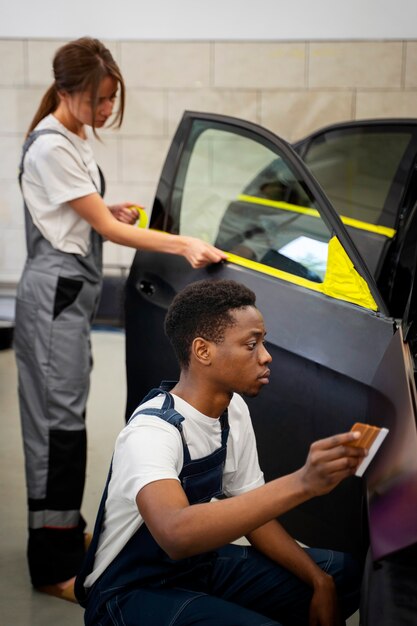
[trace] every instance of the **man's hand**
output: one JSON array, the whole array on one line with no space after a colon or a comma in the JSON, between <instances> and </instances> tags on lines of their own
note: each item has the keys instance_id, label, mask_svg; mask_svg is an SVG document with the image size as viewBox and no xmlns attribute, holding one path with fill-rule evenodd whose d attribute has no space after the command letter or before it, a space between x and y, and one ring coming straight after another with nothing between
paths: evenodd
<instances>
[{"instance_id":1,"label":"man's hand","mask_svg":"<svg viewBox=\"0 0 417 626\"><path fill-rule=\"evenodd\" d=\"M354 432L348 432L317 441L310 446L310 450L305 465L301 468L300 473L301 480L310 497L325 494L329 492L339 483L345 478L354 474L359 464L367 453L363 448L359 448L347 445L360 437L360 433Z\"/></svg>"},{"instance_id":2,"label":"man's hand","mask_svg":"<svg viewBox=\"0 0 417 626\"><path fill-rule=\"evenodd\" d=\"M309 626L342 626L342 622L339 610L335 585L332 577L323 572L314 585L313 595L310 603L309 618Z\"/></svg>"}]
</instances>

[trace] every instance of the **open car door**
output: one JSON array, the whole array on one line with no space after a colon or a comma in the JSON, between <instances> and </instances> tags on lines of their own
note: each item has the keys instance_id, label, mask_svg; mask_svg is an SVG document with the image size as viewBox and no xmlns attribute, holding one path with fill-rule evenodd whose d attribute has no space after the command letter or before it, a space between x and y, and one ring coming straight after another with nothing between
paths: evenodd
<instances>
[{"instance_id":1,"label":"open car door","mask_svg":"<svg viewBox=\"0 0 417 626\"><path fill-rule=\"evenodd\" d=\"M161 176L153 208L151 227L166 231L199 237L215 244L229 253L228 262L194 271L181 257L140 251L136 254L126 287L126 350L128 391L127 414L131 413L148 390L164 379L177 379L179 369L163 330L165 313L174 295L189 283L202 279L231 279L242 282L254 291L267 328L267 347L273 358L270 383L257 398L248 400L258 444L260 463L267 480L292 472L304 464L311 441L350 429L355 421L367 422L370 394L378 366L393 337L397 325L388 315L372 275L363 261L339 217L315 179L300 158L286 142L259 126L225 116L186 112L173 139ZM363 479L350 478L329 494L306 503L282 517L281 521L293 536L306 544L364 554L368 546Z\"/></svg>"},{"instance_id":2,"label":"open car door","mask_svg":"<svg viewBox=\"0 0 417 626\"><path fill-rule=\"evenodd\" d=\"M417 119L376 119L340 123L320 129L295 144L295 148L324 190L340 217L374 277L391 314L396 317L402 317L411 286L411 278L416 262L416 235L417 227L416 208L417 186Z\"/></svg>"}]
</instances>

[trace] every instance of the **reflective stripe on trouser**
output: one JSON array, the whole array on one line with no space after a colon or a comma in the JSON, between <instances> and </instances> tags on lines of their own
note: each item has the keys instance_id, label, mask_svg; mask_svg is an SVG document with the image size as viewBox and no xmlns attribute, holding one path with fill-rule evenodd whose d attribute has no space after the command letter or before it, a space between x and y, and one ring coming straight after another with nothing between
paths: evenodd
<instances>
[{"instance_id":1,"label":"reflective stripe on trouser","mask_svg":"<svg viewBox=\"0 0 417 626\"><path fill-rule=\"evenodd\" d=\"M73 528L78 526L80 514L79 510L65 511L41 510L43 511L29 511L29 527L34 530L42 528Z\"/></svg>"}]
</instances>

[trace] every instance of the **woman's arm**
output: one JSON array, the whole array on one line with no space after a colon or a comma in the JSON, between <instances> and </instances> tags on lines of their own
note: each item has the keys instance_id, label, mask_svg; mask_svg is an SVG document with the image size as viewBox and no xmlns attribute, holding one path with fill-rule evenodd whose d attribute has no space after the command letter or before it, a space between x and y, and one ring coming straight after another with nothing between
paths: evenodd
<instances>
[{"instance_id":1,"label":"woman's arm","mask_svg":"<svg viewBox=\"0 0 417 626\"><path fill-rule=\"evenodd\" d=\"M193 268L197 268L226 259L226 254L208 243L193 237L170 234L156 231L133 228L130 224L120 222L114 216L98 193L94 193L71 201L68 204L99 233L105 238L115 243L133 248L175 254L185 257Z\"/></svg>"}]
</instances>

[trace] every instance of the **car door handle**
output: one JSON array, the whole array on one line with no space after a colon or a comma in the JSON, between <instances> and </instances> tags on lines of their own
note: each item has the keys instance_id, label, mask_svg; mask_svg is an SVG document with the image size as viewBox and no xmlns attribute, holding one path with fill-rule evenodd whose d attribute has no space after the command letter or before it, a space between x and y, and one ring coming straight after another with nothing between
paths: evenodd
<instances>
[{"instance_id":1,"label":"car door handle","mask_svg":"<svg viewBox=\"0 0 417 626\"><path fill-rule=\"evenodd\" d=\"M145 295L149 297L152 297L155 293L156 289L154 285L154 284L147 280L141 280L139 284L139 288L141 292Z\"/></svg>"},{"instance_id":2,"label":"car door handle","mask_svg":"<svg viewBox=\"0 0 417 626\"><path fill-rule=\"evenodd\" d=\"M136 289L143 299L148 301L153 304L167 309L169 305L176 293L172 286L167 282L163 280L157 275L146 271L146 274L139 278L135 284Z\"/></svg>"}]
</instances>

